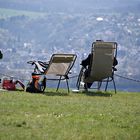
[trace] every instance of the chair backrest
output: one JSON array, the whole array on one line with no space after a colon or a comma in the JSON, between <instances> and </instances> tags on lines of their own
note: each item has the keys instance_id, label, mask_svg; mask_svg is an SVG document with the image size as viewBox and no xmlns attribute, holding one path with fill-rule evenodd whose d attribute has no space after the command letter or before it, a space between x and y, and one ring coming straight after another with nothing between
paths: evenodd
<instances>
[{"instance_id":1,"label":"chair backrest","mask_svg":"<svg viewBox=\"0 0 140 140\"><path fill-rule=\"evenodd\" d=\"M84 80L87 82L102 81L102 80L112 76L112 69L114 58L115 56L116 58L117 43L115 42L107 42L97 41L92 44L92 55L90 68L90 72L89 76Z\"/></svg>"},{"instance_id":2,"label":"chair backrest","mask_svg":"<svg viewBox=\"0 0 140 140\"><path fill-rule=\"evenodd\" d=\"M68 75L69 72L73 66L75 62L77 56L74 54L53 54L50 60L48 67L45 72L45 74L50 74L63 76Z\"/></svg>"}]
</instances>

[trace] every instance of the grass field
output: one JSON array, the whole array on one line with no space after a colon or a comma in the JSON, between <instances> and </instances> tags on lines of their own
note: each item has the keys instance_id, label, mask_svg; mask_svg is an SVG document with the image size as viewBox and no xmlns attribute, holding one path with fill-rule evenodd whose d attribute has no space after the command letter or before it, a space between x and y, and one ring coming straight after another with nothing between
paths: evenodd
<instances>
[{"instance_id":1,"label":"grass field","mask_svg":"<svg viewBox=\"0 0 140 140\"><path fill-rule=\"evenodd\" d=\"M49 89L45 94L32 94L24 92L19 91L9 92L4 92L0 91L0 140L58 140L116 140L140 140L140 93L119 92L115 95L114 92L103 93L105 92L72 93L67 94L67 91L63 90L57 93L53 89Z\"/></svg>"}]
</instances>

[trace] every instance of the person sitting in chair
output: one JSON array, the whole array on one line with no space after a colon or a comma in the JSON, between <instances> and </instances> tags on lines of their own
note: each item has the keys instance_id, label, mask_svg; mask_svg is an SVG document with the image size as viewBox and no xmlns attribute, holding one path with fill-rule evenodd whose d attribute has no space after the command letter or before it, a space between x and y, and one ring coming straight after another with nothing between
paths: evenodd
<instances>
[{"instance_id":1,"label":"person sitting in chair","mask_svg":"<svg viewBox=\"0 0 140 140\"><path fill-rule=\"evenodd\" d=\"M92 54L90 53L86 59L82 60L81 65L86 69L84 74L85 78L88 77L90 70L89 68L91 59L92 58ZM114 67L112 67L114 71L118 71L117 70L115 67L117 64L118 66L118 62L116 58L116 57L114 57L113 66ZM91 87L93 83L88 83L85 85L84 83L84 88L86 89Z\"/></svg>"}]
</instances>

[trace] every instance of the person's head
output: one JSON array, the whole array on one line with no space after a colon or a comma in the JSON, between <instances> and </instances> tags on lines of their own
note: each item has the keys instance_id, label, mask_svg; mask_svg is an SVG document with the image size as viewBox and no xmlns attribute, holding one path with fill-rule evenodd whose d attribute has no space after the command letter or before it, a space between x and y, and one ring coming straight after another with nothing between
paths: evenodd
<instances>
[{"instance_id":1,"label":"person's head","mask_svg":"<svg viewBox=\"0 0 140 140\"><path fill-rule=\"evenodd\" d=\"M96 40L96 42L103 42L103 40Z\"/></svg>"}]
</instances>

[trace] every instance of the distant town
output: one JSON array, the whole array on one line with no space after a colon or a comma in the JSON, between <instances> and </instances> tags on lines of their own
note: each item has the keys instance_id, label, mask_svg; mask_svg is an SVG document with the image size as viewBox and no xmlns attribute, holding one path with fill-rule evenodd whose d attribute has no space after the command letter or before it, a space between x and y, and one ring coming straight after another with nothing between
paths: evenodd
<instances>
[{"instance_id":1,"label":"distant town","mask_svg":"<svg viewBox=\"0 0 140 140\"><path fill-rule=\"evenodd\" d=\"M1 77L8 75L22 79L29 80L31 73L33 70L33 66L27 64L27 61L32 60L40 60L45 62L49 60L52 54L57 53L74 53L77 55L77 59L72 71L74 75L78 75L81 65L80 67L81 60L87 57L91 50L92 44L95 41L99 39L106 41L114 41L118 43L118 51L117 58L119 62L117 67L118 71L116 73L120 75L134 79L140 79L140 71L139 73L140 65L140 14L131 12L129 13L117 13L94 13L86 14L81 13L76 14L72 13L48 13L43 15L39 15L35 17L26 14L7 16L1 13L0 24L0 49L3 54L3 59L0 60L0 69ZM140 91L139 83L122 79L116 76L116 80L119 87L123 88L123 86L127 89L128 87L131 88L131 86L135 87L136 86L135 90Z\"/></svg>"}]
</instances>

